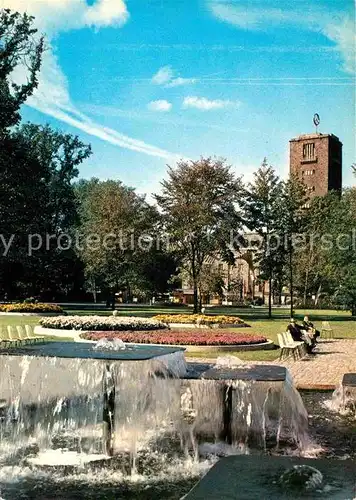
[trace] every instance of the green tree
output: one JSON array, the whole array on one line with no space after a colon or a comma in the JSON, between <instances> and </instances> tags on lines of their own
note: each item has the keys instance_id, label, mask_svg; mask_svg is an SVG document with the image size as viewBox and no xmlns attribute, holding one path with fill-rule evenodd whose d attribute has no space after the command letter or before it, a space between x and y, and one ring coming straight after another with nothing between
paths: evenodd
<instances>
[{"instance_id":1,"label":"green tree","mask_svg":"<svg viewBox=\"0 0 356 500\"><path fill-rule=\"evenodd\" d=\"M171 291L176 283L178 278L178 262L171 253L167 252L165 246L160 245L160 239L158 234L158 240L153 234L153 244L151 249L147 252L143 252L137 264L137 275L141 277L139 290L142 294L151 298L151 297Z\"/></svg>"},{"instance_id":2,"label":"green tree","mask_svg":"<svg viewBox=\"0 0 356 500\"><path fill-rule=\"evenodd\" d=\"M309 209L305 211L305 247L296 253L294 262L295 268L295 286L299 293L303 298L303 303L307 305L308 299L311 295L315 297L314 304L317 305L321 294L327 292L332 293L334 282L332 277L330 256L327 246L323 244L323 235L327 235L337 222L340 202L340 197L338 193L332 192L322 197L317 197L311 200Z\"/></svg>"},{"instance_id":3,"label":"green tree","mask_svg":"<svg viewBox=\"0 0 356 500\"><path fill-rule=\"evenodd\" d=\"M20 120L20 107L33 92L38 84L38 76L41 64L41 59L44 48L44 41L43 37L38 37L37 31L33 26L34 18L25 14L20 14L16 12L12 12L8 9L0 9L0 136L4 134L4 129L16 125ZM12 78L14 70L20 66L27 72L26 77L26 83L15 83Z\"/></svg>"},{"instance_id":4,"label":"green tree","mask_svg":"<svg viewBox=\"0 0 356 500\"><path fill-rule=\"evenodd\" d=\"M333 244L330 248L329 255L331 266L331 277L334 277L336 285L336 299L350 309L353 316L356 316L356 251L355 247L356 237L356 188L351 188L346 190L341 198L334 226L332 230L333 234Z\"/></svg>"},{"instance_id":5,"label":"green tree","mask_svg":"<svg viewBox=\"0 0 356 500\"><path fill-rule=\"evenodd\" d=\"M225 277L222 271L217 268L213 265L207 264L203 266L202 274L200 280L199 293L200 305L203 301L207 303L211 295L218 296L221 301L224 296L226 287L225 286Z\"/></svg>"},{"instance_id":6,"label":"green tree","mask_svg":"<svg viewBox=\"0 0 356 500\"><path fill-rule=\"evenodd\" d=\"M280 257L277 246L273 244L273 237L278 227L278 221L280 214L280 201L282 194L282 183L272 167L268 165L266 157L261 166L254 174L253 182L248 185L246 191L246 201L245 210L246 224L249 229L256 232L260 237L261 244L259 249L254 254L254 258L257 262L260 270L260 278L269 282L268 307L268 316L272 317L272 304L273 282L274 272Z\"/></svg>"},{"instance_id":7,"label":"green tree","mask_svg":"<svg viewBox=\"0 0 356 500\"><path fill-rule=\"evenodd\" d=\"M295 176L291 176L283 185L283 190L279 205L280 215L278 221L279 222L276 234L278 234L280 239L280 243L283 247L287 258L287 263L286 267L288 271L288 278L290 297L290 315L293 316L294 294L294 281L295 249L298 243L298 236L303 234L305 223L305 208L307 199L305 187L301 181Z\"/></svg>"},{"instance_id":8,"label":"green tree","mask_svg":"<svg viewBox=\"0 0 356 500\"><path fill-rule=\"evenodd\" d=\"M162 182L162 194L155 196L163 218L164 229L169 237L171 246L175 253L180 258L182 270L186 271L193 285L194 299L194 312L199 312L199 288L204 266L210 258L219 258L229 263L234 263L234 253L230 244L233 231L237 232L241 225L241 216L237 209L237 205L241 197L241 180L234 175L226 161L221 159L203 158L197 161L180 160L174 168L168 166L168 179Z\"/></svg>"},{"instance_id":9,"label":"green tree","mask_svg":"<svg viewBox=\"0 0 356 500\"><path fill-rule=\"evenodd\" d=\"M74 271L80 267L73 249L63 250L69 246L65 241L77 217L76 202L73 190L72 181L78 174L77 166L92 153L89 147L80 142L78 138L52 130L48 126L44 127L28 124L15 130L1 139L3 147L0 151L0 220L2 236L8 240L14 238L10 251L0 261L3 291L11 295L39 295L48 294L52 296L62 289L74 288L76 278L71 278L71 269L78 276ZM29 253L30 240L36 250ZM63 234L62 245L56 244Z\"/></svg>"},{"instance_id":10,"label":"green tree","mask_svg":"<svg viewBox=\"0 0 356 500\"><path fill-rule=\"evenodd\" d=\"M87 277L94 291L97 283L105 290L108 298L108 304L114 304L114 293L124 291L127 297L131 297L133 291L145 288L145 281L151 272L148 254L152 251L157 233L159 217L157 211L147 203L143 197L138 195L133 188L127 187L119 181L110 180L101 182L94 178L89 181L80 181L76 187L77 196L80 204L80 212L81 222L79 228L82 238L80 255L85 264ZM142 270L146 268L146 276Z\"/></svg>"}]
</instances>

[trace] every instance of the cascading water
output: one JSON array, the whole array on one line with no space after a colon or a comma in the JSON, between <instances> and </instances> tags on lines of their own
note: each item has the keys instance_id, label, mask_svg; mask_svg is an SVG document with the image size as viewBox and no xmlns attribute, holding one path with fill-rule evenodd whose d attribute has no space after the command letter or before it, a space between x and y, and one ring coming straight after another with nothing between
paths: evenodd
<instances>
[{"instance_id":1,"label":"cascading water","mask_svg":"<svg viewBox=\"0 0 356 500\"><path fill-rule=\"evenodd\" d=\"M196 436L201 440L220 441L226 441L238 450L251 448L260 449L265 449L273 444L277 449L281 442L293 443L300 449L306 448L310 442L308 435L308 416L300 396L294 387L288 372L284 380L279 381L247 380L239 379L238 371L231 374L232 379L227 379L222 382L218 371L212 374L213 379L188 380L183 382L186 388L184 393L189 396L192 418L191 425Z\"/></svg>"},{"instance_id":2,"label":"cascading water","mask_svg":"<svg viewBox=\"0 0 356 500\"><path fill-rule=\"evenodd\" d=\"M348 387L342 384L340 384L334 391L330 400L324 401L323 405L324 404L328 409L341 415L350 416L356 418L356 387Z\"/></svg>"},{"instance_id":3,"label":"cascading water","mask_svg":"<svg viewBox=\"0 0 356 500\"><path fill-rule=\"evenodd\" d=\"M123 346L120 342L93 346L89 344L72 344L65 349L76 349L80 357L44 356L22 349L23 353L0 355L0 412L1 465L21 465L25 467L60 465L85 467L85 463L104 463L122 478L128 474L136 478L138 473L160 476L168 471L172 476L178 473L194 475L211 466L216 458L206 461L199 459L199 445L210 442L212 454L223 442L229 444L233 453L248 453L251 448L266 449L273 440L274 448L287 439L302 448L307 436L307 415L299 395L288 376L278 381L255 380L253 374L250 380L239 379L239 372L234 365L234 379L220 378L219 369L214 379L209 379L208 371L191 377L187 374L183 353L162 352L150 359L133 358L134 346ZM256 368L244 365L244 370L253 372ZM143 345L137 350L143 353Z\"/></svg>"},{"instance_id":4,"label":"cascading water","mask_svg":"<svg viewBox=\"0 0 356 500\"><path fill-rule=\"evenodd\" d=\"M117 361L111 362L93 359L24 356L20 358L16 356L0 356L0 372L5 375L0 378L0 393L4 406L2 418L0 422L0 437L2 445L2 454L12 450L16 454L34 444L40 451L65 446L73 451L104 455L107 451L107 425L112 424L112 454L124 451L134 455L140 444L147 443L148 437L159 433L163 427L178 421L173 402L179 398L179 386L167 388L168 380L175 368L181 369L182 362L167 368L163 358L160 362L155 359L139 361ZM114 399L110 408L104 408L108 402L114 390Z\"/></svg>"}]
</instances>

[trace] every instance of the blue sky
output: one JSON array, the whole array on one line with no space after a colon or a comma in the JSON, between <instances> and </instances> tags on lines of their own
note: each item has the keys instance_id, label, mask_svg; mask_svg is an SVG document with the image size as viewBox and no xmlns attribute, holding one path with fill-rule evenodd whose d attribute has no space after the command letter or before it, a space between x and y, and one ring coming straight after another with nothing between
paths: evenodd
<instances>
[{"instance_id":1,"label":"blue sky","mask_svg":"<svg viewBox=\"0 0 356 500\"><path fill-rule=\"evenodd\" d=\"M197 159L200 155L214 155L226 157L238 174L249 180L265 155L281 176L286 177L288 170L288 140L294 136L313 131L312 116L317 111L321 116L320 132L337 134L344 145L344 185L353 184L350 166L355 160L354 15L353 0L303 0L282 2L273 0L105 0L38 0L32 3L21 0L0 0L0 5L30 12L36 16L39 29L47 34L49 49L46 53L38 92L23 109L23 119L44 123L78 135L93 146L93 156L81 166L80 175L84 177L117 178L143 192L150 193L158 189L160 180L164 177L167 163L171 165L180 157Z\"/></svg>"}]
</instances>

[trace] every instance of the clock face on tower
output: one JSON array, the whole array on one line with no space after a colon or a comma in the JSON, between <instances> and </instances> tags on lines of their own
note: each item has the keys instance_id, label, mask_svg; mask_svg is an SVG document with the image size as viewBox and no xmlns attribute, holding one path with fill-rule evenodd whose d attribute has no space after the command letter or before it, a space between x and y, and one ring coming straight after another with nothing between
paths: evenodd
<instances>
[{"instance_id":1,"label":"clock face on tower","mask_svg":"<svg viewBox=\"0 0 356 500\"><path fill-rule=\"evenodd\" d=\"M313 122L316 127L320 124L320 117L318 113L315 113L313 118Z\"/></svg>"}]
</instances>

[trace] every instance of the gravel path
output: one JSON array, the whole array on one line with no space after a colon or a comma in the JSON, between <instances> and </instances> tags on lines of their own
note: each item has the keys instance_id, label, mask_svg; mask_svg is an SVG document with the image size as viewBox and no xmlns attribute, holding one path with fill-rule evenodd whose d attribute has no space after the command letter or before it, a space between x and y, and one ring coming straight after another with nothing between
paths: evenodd
<instances>
[{"instance_id":1,"label":"gravel path","mask_svg":"<svg viewBox=\"0 0 356 500\"><path fill-rule=\"evenodd\" d=\"M273 362L253 362L245 361L244 364L266 364L281 365L288 368L298 389L330 389L334 388L340 384L344 374L349 372L356 373L356 339L351 340L320 340L315 351L315 355L309 355L295 362L292 357L282 361L277 360ZM197 363L215 363L215 360L210 358L189 358L188 363L192 362Z\"/></svg>"}]
</instances>

